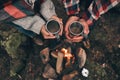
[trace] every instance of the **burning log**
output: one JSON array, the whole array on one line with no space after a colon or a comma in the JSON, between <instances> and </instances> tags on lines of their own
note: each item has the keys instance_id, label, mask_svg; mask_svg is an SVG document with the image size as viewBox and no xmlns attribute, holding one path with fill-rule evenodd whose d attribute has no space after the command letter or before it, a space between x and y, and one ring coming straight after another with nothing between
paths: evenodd
<instances>
[{"instance_id":1,"label":"burning log","mask_svg":"<svg viewBox=\"0 0 120 80\"><path fill-rule=\"evenodd\" d=\"M86 53L84 49L80 48L77 50L79 51L73 54L71 54L72 51L71 50L72 42L69 46L69 44L66 43L68 42L64 42L63 41L64 45L62 44L58 46L56 47L58 48L53 49L51 52L52 57L56 58L57 59L56 64L56 69L52 68L52 71L50 67L50 70L49 67L45 67L45 71L44 72L43 77L48 78L53 78L51 77L53 73L54 74L57 74L55 73L56 71L59 75L62 71L63 69L63 64L65 63L65 68L72 67L73 62L74 64L75 58L78 60L79 68L81 68L85 65L86 59ZM75 72L68 74L69 75L64 75L62 80L71 80L74 76L78 74L77 72L73 73ZM40 52L43 54L45 53L44 57L45 55L46 57L44 60L43 58L43 63L46 59L47 58L49 59L48 55L49 56L49 49L46 49ZM78 46L74 45L72 46L76 47ZM66 45L68 46L63 46ZM47 52L48 54L46 55ZM78 55L73 55L76 54ZM63 62L64 60L65 62ZM66 48L63 48L64 47Z\"/></svg>"},{"instance_id":2,"label":"burning log","mask_svg":"<svg viewBox=\"0 0 120 80\"><path fill-rule=\"evenodd\" d=\"M59 75L62 70L63 65L62 67L63 62L63 59L66 58L66 62L65 67L67 67L71 65L71 58L73 62L73 57L74 57L71 53L71 48L69 47L68 49L62 48L59 52L58 50L51 52L51 55L56 58L57 58L56 67L56 71Z\"/></svg>"},{"instance_id":3,"label":"burning log","mask_svg":"<svg viewBox=\"0 0 120 80\"><path fill-rule=\"evenodd\" d=\"M67 60L65 66L67 66L65 67L70 66L71 60L73 57L73 55L71 53L71 48L69 47L68 49L62 48L61 51L64 55L64 56Z\"/></svg>"},{"instance_id":4,"label":"burning log","mask_svg":"<svg viewBox=\"0 0 120 80\"><path fill-rule=\"evenodd\" d=\"M56 72L59 73L61 72L62 68L63 59L66 58L65 68L66 67L68 67L72 64L70 63L74 63L74 59L75 59L74 55L71 54L71 48L70 47L67 49L63 48L62 47L61 52L56 50L57 51L54 51L50 54L54 57L57 58L56 68ZM81 68L85 65L86 59L86 53L84 49L83 48L79 48L77 52L77 58L78 60L79 68Z\"/></svg>"},{"instance_id":5,"label":"burning log","mask_svg":"<svg viewBox=\"0 0 120 80\"><path fill-rule=\"evenodd\" d=\"M56 66L56 71L59 75L62 70L62 66L63 58L64 55L60 52L58 52L58 54Z\"/></svg>"},{"instance_id":6,"label":"burning log","mask_svg":"<svg viewBox=\"0 0 120 80\"><path fill-rule=\"evenodd\" d=\"M56 67L56 71L59 75L62 70L63 57L64 57L63 53L57 51L53 51L52 53L51 51L51 55L55 58L57 58Z\"/></svg>"},{"instance_id":7,"label":"burning log","mask_svg":"<svg viewBox=\"0 0 120 80\"><path fill-rule=\"evenodd\" d=\"M51 54L54 58L58 58L58 51L52 51Z\"/></svg>"},{"instance_id":8,"label":"burning log","mask_svg":"<svg viewBox=\"0 0 120 80\"><path fill-rule=\"evenodd\" d=\"M81 68L85 65L86 59L86 53L84 49L80 48L79 48L78 52L78 56L79 68Z\"/></svg>"}]
</instances>

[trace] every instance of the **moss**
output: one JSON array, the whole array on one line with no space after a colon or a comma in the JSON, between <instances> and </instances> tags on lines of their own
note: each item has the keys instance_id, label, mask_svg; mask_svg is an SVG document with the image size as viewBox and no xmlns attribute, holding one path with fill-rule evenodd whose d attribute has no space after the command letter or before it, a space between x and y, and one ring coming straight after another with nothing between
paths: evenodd
<instances>
[{"instance_id":1,"label":"moss","mask_svg":"<svg viewBox=\"0 0 120 80\"><path fill-rule=\"evenodd\" d=\"M87 67L89 71L89 75L88 80L104 80L102 79L106 80L109 80L107 76L107 74L104 68L103 67L102 68L100 64L96 63L93 61L88 61L87 59L86 66Z\"/></svg>"},{"instance_id":2,"label":"moss","mask_svg":"<svg viewBox=\"0 0 120 80\"><path fill-rule=\"evenodd\" d=\"M21 35L23 34L18 33L14 33L10 35L7 40L3 41L3 44L2 44L5 48L9 55L10 56L13 58L16 58L17 56L17 50L21 43L26 40L25 36Z\"/></svg>"}]
</instances>

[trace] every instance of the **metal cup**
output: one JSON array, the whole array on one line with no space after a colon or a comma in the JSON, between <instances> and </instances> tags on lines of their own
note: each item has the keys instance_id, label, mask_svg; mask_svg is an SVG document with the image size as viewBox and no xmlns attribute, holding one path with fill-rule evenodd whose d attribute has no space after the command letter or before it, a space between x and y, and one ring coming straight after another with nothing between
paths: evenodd
<instances>
[{"instance_id":1,"label":"metal cup","mask_svg":"<svg viewBox=\"0 0 120 80\"><path fill-rule=\"evenodd\" d=\"M78 21L75 21L71 23L69 27L70 37L77 36L84 36L82 37L87 38L87 36L84 32L84 28L82 24Z\"/></svg>"},{"instance_id":2,"label":"metal cup","mask_svg":"<svg viewBox=\"0 0 120 80\"><path fill-rule=\"evenodd\" d=\"M58 33L60 32L60 26L59 22L53 19L49 20L46 24L46 30L50 33L51 33L56 36L57 39L59 39L59 37L60 37Z\"/></svg>"}]
</instances>

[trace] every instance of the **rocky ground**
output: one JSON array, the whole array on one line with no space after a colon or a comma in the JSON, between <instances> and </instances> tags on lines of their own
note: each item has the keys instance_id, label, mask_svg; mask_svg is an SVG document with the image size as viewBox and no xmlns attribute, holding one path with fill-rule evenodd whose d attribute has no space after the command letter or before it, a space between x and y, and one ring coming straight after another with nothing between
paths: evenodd
<instances>
[{"instance_id":1,"label":"rocky ground","mask_svg":"<svg viewBox=\"0 0 120 80\"><path fill-rule=\"evenodd\" d=\"M89 76L86 78L80 75L79 78L74 80L120 80L120 56L120 13L120 4L105 14L101 16L101 17L94 25L91 29L89 36L90 43L91 47L87 49L88 48L85 49L87 54L87 59L86 63L84 67L88 69L89 71ZM45 66L41 61L40 54L41 46L36 45L32 40L32 39L19 32L14 28L11 26L6 25L8 24L0 24L0 80L46 80L48 79L44 79L41 75ZM16 54L16 53L20 55L20 56L19 59L22 59L24 66L23 64L20 68L19 66L19 75L15 77L10 78L9 74L10 70L10 62L11 58L9 55L13 56L11 57L17 57L12 54ZM56 7L56 11L59 17L63 18L64 23L66 21L68 17L64 14L65 12L63 9L62 5L61 5L57 2L54 1ZM15 61L16 63L14 64L19 64L20 62L16 60ZM21 57L22 57L21 55L25 56L23 60ZM17 67L17 65L12 68L16 69Z\"/></svg>"}]
</instances>

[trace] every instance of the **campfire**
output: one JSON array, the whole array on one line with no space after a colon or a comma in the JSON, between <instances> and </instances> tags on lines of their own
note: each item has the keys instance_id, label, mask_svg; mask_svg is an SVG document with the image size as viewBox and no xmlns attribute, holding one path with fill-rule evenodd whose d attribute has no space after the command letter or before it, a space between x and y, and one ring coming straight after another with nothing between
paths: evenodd
<instances>
[{"instance_id":1,"label":"campfire","mask_svg":"<svg viewBox=\"0 0 120 80\"><path fill-rule=\"evenodd\" d=\"M71 62L73 64L74 62L74 56L71 52L71 51L66 50L68 49L62 48L61 51L63 54L65 59L66 57L66 66L70 66ZM72 60L73 61L71 61L71 60Z\"/></svg>"},{"instance_id":2,"label":"campfire","mask_svg":"<svg viewBox=\"0 0 120 80\"><path fill-rule=\"evenodd\" d=\"M53 50L48 52L47 50L49 49L47 49L46 48L45 53L49 53L50 54L48 55L44 55L46 56L46 58L48 58L48 56L51 55L52 57L49 58L51 58L51 59L46 59L44 60L51 60L52 58L54 58L56 60L54 65L54 68L53 68L48 61L47 65L50 64L48 65L50 66L45 66L45 69L43 73L44 75L43 76L47 78L52 78L53 76L54 75L57 73L58 74L62 74L62 70L63 71L68 68L73 68L73 66L75 62L76 59L78 62L77 64L79 65L79 68L83 67L86 61L86 54L84 49L80 48L75 48L78 49L78 53L77 51L73 53L71 46L72 45L67 45L67 48L66 46L62 46L67 44L64 43L62 44L64 45L60 45L60 48L57 48ZM76 56L78 57L75 57ZM54 76L55 77L57 76Z\"/></svg>"},{"instance_id":3,"label":"campfire","mask_svg":"<svg viewBox=\"0 0 120 80\"><path fill-rule=\"evenodd\" d=\"M59 75L63 69L63 62L64 58L66 61L65 66L66 68L70 66L72 66L70 65L74 63L74 56L75 55L71 54L71 48L66 49L64 48L60 49L62 50L58 50L51 52L51 55L55 58L57 58L56 67L56 71Z\"/></svg>"},{"instance_id":4,"label":"campfire","mask_svg":"<svg viewBox=\"0 0 120 80\"><path fill-rule=\"evenodd\" d=\"M61 51L64 55L65 58L66 56L67 60L69 60L74 56L69 52L68 51L68 50L64 48L62 48Z\"/></svg>"}]
</instances>

